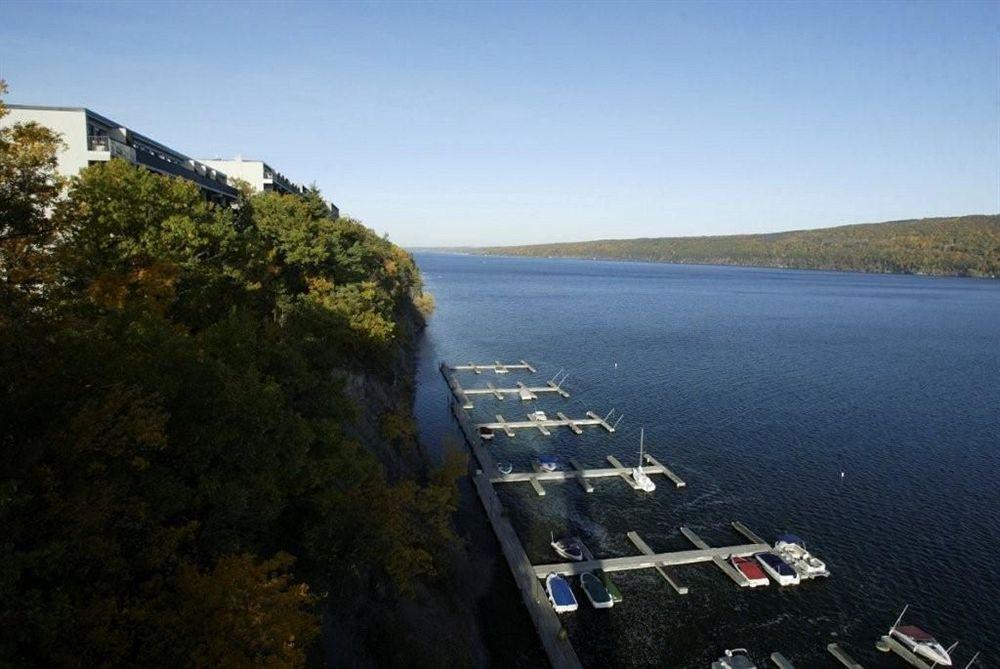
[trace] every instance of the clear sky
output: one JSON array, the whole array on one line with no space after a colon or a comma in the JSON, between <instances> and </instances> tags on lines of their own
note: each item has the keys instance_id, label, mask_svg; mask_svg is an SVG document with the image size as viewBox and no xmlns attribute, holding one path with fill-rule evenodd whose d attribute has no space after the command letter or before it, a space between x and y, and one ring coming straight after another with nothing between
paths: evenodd
<instances>
[{"instance_id":1,"label":"clear sky","mask_svg":"<svg viewBox=\"0 0 1000 669\"><path fill-rule=\"evenodd\" d=\"M294 180L317 183L343 210L404 245L503 244L618 237L696 235L773 231L892 219L1000 211L1000 2L815 3L327 3L52 4L0 1L0 75L11 85L8 102L88 107L194 157L261 157Z\"/></svg>"}]
</instances>

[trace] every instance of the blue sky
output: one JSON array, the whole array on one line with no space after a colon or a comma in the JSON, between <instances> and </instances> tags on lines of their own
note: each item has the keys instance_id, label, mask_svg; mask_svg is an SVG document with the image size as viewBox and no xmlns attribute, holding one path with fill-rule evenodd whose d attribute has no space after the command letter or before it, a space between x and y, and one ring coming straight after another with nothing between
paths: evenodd
<instances>
[{"instance_id":1,"label":"blue sky","mask_svg":"<svg viewBox=\"0 0 1000 669\"><path fill-rule=\"evenodd\" d=\"M0 75L11 85L8 102L88 107L195 157L261 157L293 179L317 183L343 210L404 245L501 244L608 238L761 232L903 218L1000 212L1000 2L894 3L343 3L48 4L7 0L0 4Z\"/></svg>"}]
</instances>

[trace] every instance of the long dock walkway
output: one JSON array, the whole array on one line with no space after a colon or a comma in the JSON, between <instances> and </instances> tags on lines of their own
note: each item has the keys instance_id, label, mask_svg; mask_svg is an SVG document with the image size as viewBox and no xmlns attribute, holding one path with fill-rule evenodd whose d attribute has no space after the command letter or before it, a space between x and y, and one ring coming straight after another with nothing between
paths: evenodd
<instances>
[{"instance_id":1,"label":"long dock walkway","mask_svg":"<svg viewBox=\"0 0 1000 669\"><path fill-rule=\"evenodd\" d=\"M545 494L544 488L539 484L544 481L559 482L577 480L587 492L593 492L594 488L586 479L622 477L633 489L639 489L632 476L631 469L625 467L615 456L608 456L608 460L613 466L609 468L585 468L574 459L569 459L573 469L548 472L536 470L531 472L517 472L505 475L497 474L490 479L491 483L508 483L529 482L540 496ZM650 475L661 474L671 479L678 488L686 486L684 481L650 455L646 453L646 460L651 464L643 466L643 471Z\"/></svg>"},{"instance_id":2,"label":"long dock walkway","mask_svg":"<svg viewBox=\"0 0 1000 669\"><path fill-rule=\"evenodd\" d=\"M547 418L532 418L529 413L528 420L518 421L509 421L499 414L496 415L497 422L477 424L476 428L487 428L493 430L501 430L510 437L514 436L513 430L529 428L539 430L544 434L549 434L548 428L567 427L577 434L581 432L578 428L586 426L601 426L610 433L615 433L615 427L607 422L606 417L602 417L591 411L587 411L587 418L571 418L567 417Z\"/></svg>"},{"instance_id":3,"label":"long dock walkway","mask_svg":"<svg viewBox=\"0 0 1000 669\"><path fill-rule=\"evenodd\" d=\"M452 370L457 371L472 371L477 374L481 374L485 371L492 371L498 374L505 374L512 370L523 370L531 373L535 373L536 369L524 360L520 360L517 364L504 364L499 361L489 364L483 364L471 363L463 365L456 365L448 367Z\"/></svg>"},{"instance_id":4,"label":"long dock walkway","mask_svg":"<svg viewBox=\"0 0 1000 669\"><path fill-rule=\"evenodd\" d=\"M577 575L598 569L608 572L692 564L712 561L717 557L724 559L734 556L748 556L771 548L766 544L748 544L742 545L648 554L574 562L537 565L533 567L537 578L543 578L553 572L565 575Z\"/></svg>"},{"instance_id":5,"label":"long dock walkway","mask_svg":"<svg viewBox=\"0 0 1000 669\"><path fill-rule=\"evenodd\" d=\"M535 578L533 568L515 531L509 520L504 516L501 502L489 479L482 471L497 472L494 459L482 446L475 430L461 406L456 402L450 402L450 406L468 445L481 468L472 478L475 488L506 559L525 606L531 618L550 663L555 669L580 669L582 665L556 613L548 601L547 596L539 580ZM448 380L450 376L442 364L442 372Z\"/></svg>"}]
</instances>

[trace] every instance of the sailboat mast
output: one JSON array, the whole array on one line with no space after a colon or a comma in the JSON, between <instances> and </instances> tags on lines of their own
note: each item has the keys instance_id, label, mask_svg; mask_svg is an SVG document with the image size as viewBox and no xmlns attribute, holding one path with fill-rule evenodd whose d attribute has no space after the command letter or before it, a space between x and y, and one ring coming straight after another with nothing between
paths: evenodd
<instances>
[{"instance_id":1,"label":"sailboat mast","mask_svg":"<svg viewBox=\"0 0 1000 669\"><path fill-rule=\"evenodd\" d=\"M641 428L640 437L640 446L639 461L638 465L641 470L643 463L644 436L644 428Z\"/></svg>"}]
</instances>

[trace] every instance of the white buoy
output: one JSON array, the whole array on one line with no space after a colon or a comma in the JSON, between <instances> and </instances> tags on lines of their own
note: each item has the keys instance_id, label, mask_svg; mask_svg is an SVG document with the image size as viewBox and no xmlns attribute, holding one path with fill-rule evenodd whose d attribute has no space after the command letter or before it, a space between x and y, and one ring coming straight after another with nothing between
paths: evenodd
<instances>
[{"instance_id":1,"label":"white buoy","mask_svg":"<svg viewBox=\"0 0 1000 669\"><path fill-rule=\"evenodd\" d=\"M845 475L845 472L841 471L840 476L841 479L843 479Z\"/></svg>"}]
</instances>

